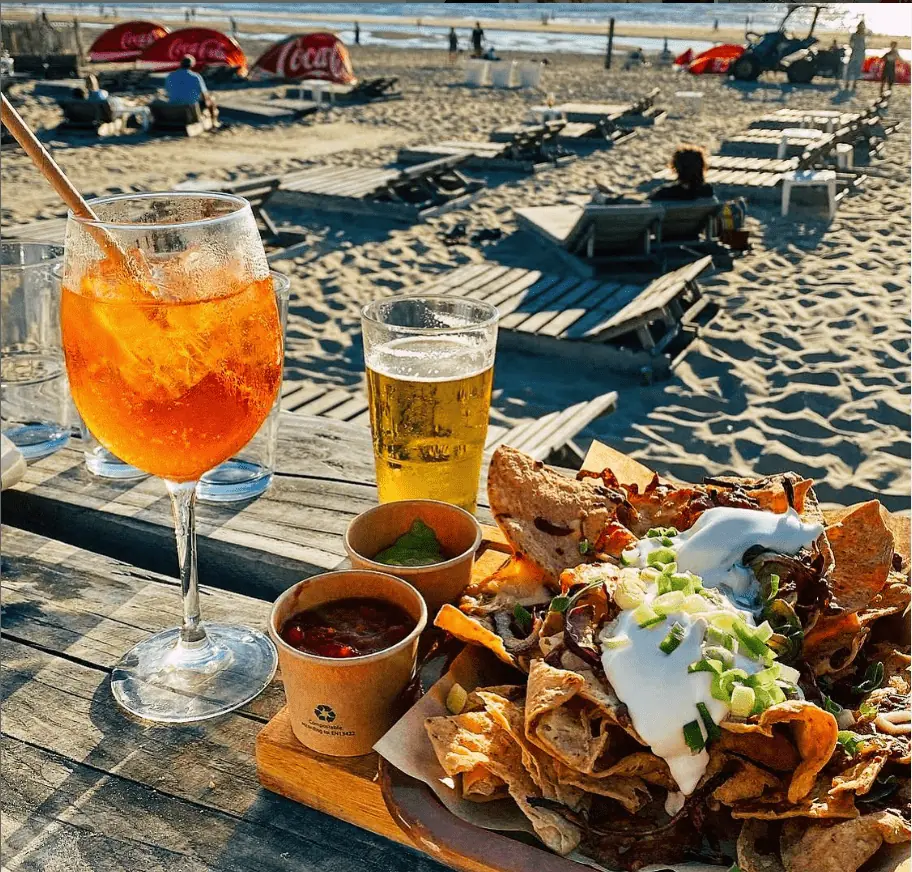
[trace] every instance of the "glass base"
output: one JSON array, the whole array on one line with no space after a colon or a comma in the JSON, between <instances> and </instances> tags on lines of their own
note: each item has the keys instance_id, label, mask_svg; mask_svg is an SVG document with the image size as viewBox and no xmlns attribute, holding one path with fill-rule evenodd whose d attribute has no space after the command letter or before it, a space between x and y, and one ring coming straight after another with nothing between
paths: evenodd
<instances>
[{"instance_id":1,"label":"glass base","mask_svg":"<svg viewBox=\"0 0 912 872\"><path fill-rule=\"evenodd\" d=\"M130 714L148 721L160 723L188 723L210 719L237 709L260 694L273 678L277 663L277 652L267 636L251 628L205 623L207 638L200 643L186 644L180 642L180 630L175 628L160 632L144 640L131 649L115 667L111 679L112 692L117 703Z\"/></svg>"},{"instance_id":2,"label":"glass base","mask_svg":"<svg viewBox=\"0 0 912 872\"><path fill-rule=\"evenodd\" d=\"M227 502L247 500L259 496L268 489L274 473L261 464L234 458L203 474L197 485L197 498L207 502Z\"/></svg>"},{"instance_id":3,"label":"glass base","mask_svg":"<svg viewBox=\"0 0 912 872\"><path fill-rule=\"evenodd\" d=\"M20 451L26 460L36 460L49 455L64 447L68 443L70 433L68 428L63 428L56 424L36 423L10 427L3 432Z\"/></svg>"},{"instance_id":4,"label":"glass base","mask_svg":"<svg viewBox=\"0 0 912 872\"><path fill-rule=\"evenodd\" d=\"M87 469L96 476L122 480L144 478L147 474L119 459L105 448L99 446L92 450L85 450L84 455Z\"/></svg>"}]
</instances>

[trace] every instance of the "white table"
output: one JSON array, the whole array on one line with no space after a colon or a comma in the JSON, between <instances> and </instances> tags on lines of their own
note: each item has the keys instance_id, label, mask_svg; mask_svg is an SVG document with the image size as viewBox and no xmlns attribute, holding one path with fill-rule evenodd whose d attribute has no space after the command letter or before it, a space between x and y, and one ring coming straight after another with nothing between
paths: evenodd
<instances>
[{"instance_id":1,"label":"white table","mask_svg":"<svg viewBox=\"0 0 912 872\"><path fill-rule=\"evenodd\" d=\"M793 187L825 187L827 191L829 218L834 218L836 207L836 172L832 170L802 170L783 173L781 215L788 216L791 193Z\"/></svg>"},{"instance_id":2,"label":"white table","mask_svg":"<svg viewBox=\"0 0 912 872\"><path fill-rule=\"evenodd\" d=\"M789 144L796 140L809 144L816 141L825 135L822 131L814 129L804 128L786 128L781 133L781 137L777 152L777 158L782 159L786 157Z\"/></svg>"},{"instance_id":3,"label":"white table","mask_svg":"<svg viewBox=\"0 0 912 872\"><path fill-rule=\"evenodd\" d=\"M545 105L531 106L527 112L526 119L527 122L541 124L549 121L560 120L565 120L566 117L563 111L555 107L550 107Z\"/></svg>"}]
</instances>

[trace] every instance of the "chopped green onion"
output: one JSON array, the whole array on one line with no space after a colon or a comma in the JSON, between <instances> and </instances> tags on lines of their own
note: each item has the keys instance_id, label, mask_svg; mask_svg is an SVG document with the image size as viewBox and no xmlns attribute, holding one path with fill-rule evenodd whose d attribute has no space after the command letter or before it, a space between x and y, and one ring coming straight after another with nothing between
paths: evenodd
<instances>
[{"instance_id":1,"label":"chopped green onion","mask_svg":"<svg viewBox=\"0 0 912 872\"><path fill-rule=\"evenodd\" d=\"M639 576L641 580L647 583L655 583L661 574L659 570L653 567L649 567L639 570Z\"/></svg>"},{"instance_id":2,"label":"chopped green onion","mask_svg":"<svg viewBox=\"0 0 912 872\"><path fill-rule=\"evenodd\" d=\"M677 562L672 562L656 568L660 569L662 575L666 576L670 580L671 575L677 572Z\"/></svg>"},{"instance_id":3,"label":"chopped green onion","mask_svg":"<svg viewBox=\"0 0 912 872\"><path fill-rule=\"evenodd\" d=\"M670 564L675 561L675 552L669 548L660 548L650 552L647 556L646 561L648 566L658 566Z\"/></svg>"},{"instance_id":4,"label":"chopped green onion","mask_svg":"<svg viewBox=\"0 0 912 872\"><path fill-rule=\"evenodd\" d=\"M753 709L755 702L755 690L744 685L738 685L733 688L730 705L732 712L735 716L744 718L749 716Z\"/></svg>"},{"instance_id":5,"label":"chopped green onion","mask_svg":"<svg viewBox=\"0 0 912 872\"><path fill-rule=\"evenodd\" d=\"M670 576L670 585L672 590L677 590L689 595L695 593L695 588L692 575L684 573L675 573Z\"/></svg>"},{"instance_id":6,"label":"chopped green onion","mask_svg":"<svg viewBox=\"0 0 912 872\"><path fill-rule=\"evenodd\" d=\"M685 598L683 592L679 591L670 591L654 598L651 603L653 610L657 613L664 616L680 610Z\"/></svg>"},{"instance_id":7,"label":"chopped green onion","mask_svg":"<svg viewBox=\"0 0 912 872\"><path fill-rule=\"evenodd\" d=\"M712 610L712 605L705 599L697 593L691 593L685 597L682 607L683 611L693 615L705 613Z\"/></svg>"},{"instance_id":8,"label":"chopped green onion","mask_svg":"<svg viewBox=\"0 0 912 872\"><path fill-rule=\"evenodd\" d=\"M685 742L690 750L695 754L703 750L705 746L705 741L698 721L695 720L688 723L683 726L683 733Z\"/></svg>"},{"instance_id":9,"label":"chopped green onion","mask_svg":"<svg viewBox=\"0 0 912 872\"><path fill-rule=\"evenodd\" d=\"M837 737L837 741L845 750L851 756L855 756L858 752L864 742L865 737L848 730L838 731Z\"/></svg>"},{"instance_id":10,"label":"chopped green onion","mask_svg":"<svg viewBox=\"0 0 912 872\"><path fill-rule=\"evenodd\" d=\"M861 716L867 718L872 718L876 716L878 712L877 706L875 704L865 701L860 706L858 711Z\"/></svg>"},{"instance_id":11,"label":"chopped green onion","mask_svg":"<svg viewBox=\"0 0 912 872\"><path fill-rule=\"evenodd\" d=\"M605 648L614 649L625 647L630 644L631 641L628 635L624 633L603 639L602 642Z\"/></svg>"},{"instance_id":12,"label":"chopped green onion","mask_svg":"<svg viewBox=\"0 0 912 872\"><path fill-rule=\"evenodd\" d=\"M672 538L677 536L679 532L676 527L667 527L663 528L663 534L664 536Z\"/></svg>"},{"instance_id":13,"label":"chopped green onion","mask_svg":"<svg viewBox=\"0 0 912 872\"><path fill-rule=\"evenodd\" d=\"M570 604L570 597L566 596L556 596L551 601L549 610L559 613L565 613Z\"/></svg>"},{"instance_id":14,"label":"chopped green onion","mask_svg":"<svg viewBox=\"0 0 912 872\"><path fill-rule=\"evenodd\" d=\"M623 609L635 609L642 604L645 598L645 591L640 582L631 578L622 578L614 593L614 599L618 606Z\"/></svg>"},{"instance_id":15,"label":"chopped green onion","mask_svg":"<svg viewBox=\"0 0 912 872\"><path fill-rule=\"evenodd\" d=\"M763 642L766 642L773 634L773 629L768 621L764 621L754 629L754 635Z\"/></svg>"},{"instance_id":16,"label":"chopped green onion","mask_svg":"<svg viewBox=\"0 0 912 872\"><path fill-rule=\"evenodd\" d=\"M729 634L733 632L734 623L741 619L735 614L728 611L720 611L709 620L712 626Z\"/></svg>"},{"instance_id":17,"label":"chopped green onion","mask_svg":"<svg viewBox=\"0 0 912 872\"><path fill-rule=\"evenodd\" d=\"M578 550L581 555L585 555L589 553L594 550L592 545L586 538L581 539L578 545Z\"/></svg>"},{"instance_id":18,"label":"chopped green onion","mask_svg":"<svg viewBox=\"0 0 912 872\"><path fill-rule=\"evenodd\" d=\"M678 648L685 636L685 627L676 621L672 626L667 634L659 644L659 649L668 656Z\"/></svg>"},{"instance_id":19,"label":"chopped green onion","mask_svg":"<svg viewBox=\"0 0 912 872\"><path fill-rule=\"evenodd\" d=\"M632 612L632 619L637 622L638 626L642 628L647 628L664 621L664 618L656 613L649 604L644 603L636 607Z\"/></svg>"},{"instance_id":20,"label":"chopped green onion","mask_svg":"<svg viewBox=\"0 0 912 872\"><path fill-rule=\"evenodd\" d=\"M625 566L632 566L639 560L639 552L638 548L630 548L622 551L620 556L621 564Z\"/></svg>"},{"instance_id":21,"label":"chopped green onion","mask_svg":"<svg viewBox=\"0 0 912 872\"><path fill-rule=\"evenodd\" d=\"M745 623L741 619L737 619L732 626L733 631L738 641L744 646L746 654L754 659L759 659L766 656L770 653L769 649L765 642L756 636L754 628L751 628Z\"/></svg>"},{"instance_id":22,"label":"chopped green onion","mask_svg":"<svg viewBox=\"0 0 912 872\"><path fill-rule=\"evenodd\" d=\"M712 718L707 706L702 702L698 702L696 705L705 729L707 733L707 741L714 741L721 737L721 731L719 727Z\"/></svg>"},{"instance_id":23,"label":"chopped green onion","mask_svg":"<svg viewBox=\"0 0 912 872\"><path fill-rule=\"evenodd\" d=\"M721 674L723 670L723 665L721 661L709 658L705 658L688 665L688 673L707 672L713 673L717 675Z\"/></svg>"},{"instance_id":24,"label":"chopped green onion","mask_svg":"<svg viewBox=\"0 0 912 872\"><path fill-rule=\"evenodd\" d=\"M870 664L867 668L863 681L852 688L853 692L857 694L867 694L880 687L884 678L884 664L878 661Z\"/></svg>"},{"instance_id":25,"label":"chopped green onion","mask_svg":"<svg viewBox=\"0 0 912 872\"><path fill-rule=\"evenodd\" d=\"M657 592L658 595L662 595L671 592L671 583L670 576L665 574L660 574L656 580Z\"/></svg>"},{"instance_id":26,"label":"chopped green onion","mask_svg":"<svg viewBox=\"0 0 912 872\"><path fill-rule=\"evenodd\" d=\"M770 587L770 592L765 601L768 603L773 600L778 594L780 586L780 576L776 574L771 574L769 579Z\"/></svg>"},{"instance_id":27,"label":"chopped green onion","mask_svg":"<svg viewBox=\"0 0 912 872\"><path fill-rule=\"evenodd\" d=\"M513 617L518 626L527 634L532 630L532 614L520 604L518 603L514 606Z\"/></svg>"},{"instance_id":28,"label":"chopped green onion","mask_svg":"<svg viewBox=\"0 0 912 872\"><path fill-rule=\"evenodd\" d=\"M787 697L785 692L778 682L765 689L770 701L770 705L776 705L786 701Z\"/></svg>"},{"instance_id":29,"label":"chopped green onion","mask_svg":"<svg viewBox=\"0 0 912 872\"><path fill-rule=\"evenodd\" d=\"M781 663L779 665L780 673L779 678L791 684L797 685L801 676L799 670L785 664Z\"/></svg>"},{"instance_id":30,"label":"chopped green onion","mask_svg":"<svg viewBox=\"0 0 912 872\"><path fill-rule=\"evenodd\" d=\"M647 531L646 536L648 538L659 538L664 536L664 528L651 528Z\"/></svg>"},{"instance_id":31,"label":"chopped green onion","mask_svg":"<svg viewBox=\"0 0 912 872\"><path fill-rule=\"evenodd\" d=\"M837 716L842 711L842 707L825 694L823 696L823 709L834 716Z\"/></svg>"},{"instance_id":32,"label":"chopped green onion","mask_svg":"<svg viewBox=\"0 0 912 872\"><path fill-rule=\"evenodd\" d=\"M735 659L733 653L721 646L709 646L704 648L703 653L705 657L722 663L725 669L730 669L734 667Z\"/></svg>"},{"instance_id":33,"label":"chopped green onion","mask_svg":"<svg viewBox=\"0 0 912 872\"><path fill-rule=\"evenodd\" d=\"M773 665L757 672L750 676L749 682L752 687L762 687L767 688L773 686L780 673L779 665L774 663Z\"/></svg>"},{"instance_id":34,"label":"chopped green onion","mask_svg":"<svg viewBox=\"0 0 912 872\"><path fill-rule=\"evenodd\" d=\"M705 640L712 645L722 647L733 652L736 646L735 639L727 632L715 626L711 625L706 630ZM714 620L716 616L714 615L710 618L710 622Z\"/></svg>"},{"instance_id":35,"label":"chopped green onion","mask_svg":"<svg viewBox=\"0 0 912 872\"><path fill-rule=\"evenodd\" d=\"M747 681L748 675L743 669L736 668L726 670L720 675L713 676L711 686L711 694L713 698L723 702L729 703L732 696L733 688L738 684Z\"/></svg>"},{"instance_id":36,"label":"chopped green onion","mask_svg":"<svg viewBox=\"0 0 912 872\"><path fill-rule=\"evenodd\" d=\"M663 535L660 539L660 544L666 547L672 547L674 543L671 539Z\"/></svg>"}]
</instances>

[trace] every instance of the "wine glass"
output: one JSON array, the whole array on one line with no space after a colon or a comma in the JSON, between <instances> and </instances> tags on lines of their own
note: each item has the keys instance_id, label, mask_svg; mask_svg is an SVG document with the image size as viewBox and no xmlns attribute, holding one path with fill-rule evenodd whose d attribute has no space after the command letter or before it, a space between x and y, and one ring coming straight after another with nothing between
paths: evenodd
<instances>
[{"instance_id":1,"label":"wine glass","mask_svg":"<svg viewBox=\"0 0 912 872\"><path fill-rule=\"evenodd\" d=\"M280 386L284 351L278 309L264 250L249 203L241 198L223 194L191 192L120 196L93 200L96 221L68 215L61 310L64 355L74 403L89 429L106 449L134 467L163 479L170 496L176 529L183 608L182 626L153 634L129 651L111 673L114 699L131 714L155 722L184 723L215 717L244 705L265 688L276 671L276 651L266 635L249 628L200 621L194 522L195 489L199 476L231 457L248 442L268 416Z\"/></svg>"}]
</instances>

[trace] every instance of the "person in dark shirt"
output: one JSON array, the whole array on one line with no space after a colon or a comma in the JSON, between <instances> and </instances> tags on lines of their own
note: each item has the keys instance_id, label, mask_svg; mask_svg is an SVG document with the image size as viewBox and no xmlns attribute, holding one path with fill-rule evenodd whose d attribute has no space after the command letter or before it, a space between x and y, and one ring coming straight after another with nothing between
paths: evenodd
<instances>
[{"instance_id":1,"label":"person in dark shirt","mask_svg":"<svg viewBox=\"0 0 912 872\"><path fill-rule=\"evenodd\" d=\"M713 197L713 188L705 182L705 176L708 166L704 149L696 146L681 146L674 152L670 165L677 177L676 183L657 189L648 196L652 200L692 200Z\"/></svg>"},{"instance_id":2,"label":"person in dark shirt","mask_svg":"<svg viewBox=\"0 0 912 872\"><path fill-rule=\"evenodd\" d=\"M472 31L471 38L473 49L473 56L477 58L482 57L482 46L484 38L484 32L481 27L480 22L476 22L475 28Z\"/></svg>"},{"instance_id":3,"label":"person in dark shirt","mask_svg":"<svg viewBox=\"0 0 912 872\"><path fill-rule=\"evenodd\" d=\"M448 38L449 46L449 60L450 64L454 64L458 56L458 36L455 29L451 27Z\"/></svg>"},{"instance_id":4,"label":"person in dark shirt","mask_svg":"<svg viewBox=\"0 0 912 872\"><path fill-rule=\"evenodd\" d=\"M893 41L890 45L890 50L881 58L883 65L880 93L883 94L885 90L892 89L896 79L896 62L901 59L898 50L898 42Z\"/></svg>"}]
</instances>

